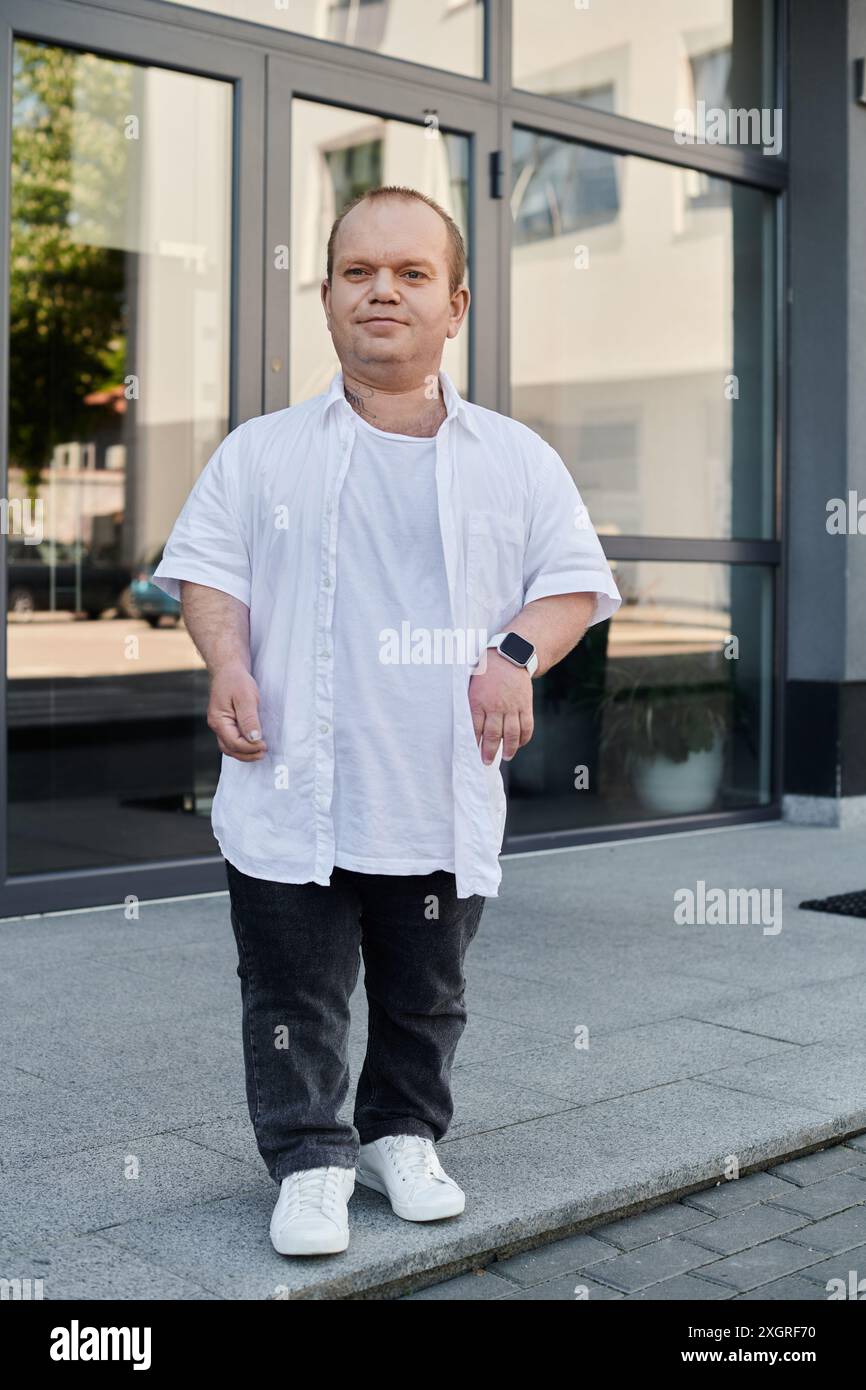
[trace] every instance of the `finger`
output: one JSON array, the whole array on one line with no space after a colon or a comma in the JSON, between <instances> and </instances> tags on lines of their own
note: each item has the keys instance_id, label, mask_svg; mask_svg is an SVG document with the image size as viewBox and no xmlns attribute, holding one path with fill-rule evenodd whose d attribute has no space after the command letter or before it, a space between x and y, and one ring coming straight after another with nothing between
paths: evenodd
<instances>
[{"instance_id":1,"label":"finger","mask_svg":"<svg viewBox=\"0 0 866 1390\"><path fill-rule=\"evenodd\" d=\"M509 761L514 755L520 746L521 736L521 722L519 714L515 712L506 715L503 722L503 761Z\"/></svg>"},{"instance_id":2,"label":"finger","mask_svg":"<svg viewBox=\"0 0 866 1390\"><path fill-rule=\"evenodd\" d=\"M534 732L534 717L531 707L520 712L520 746L522 747L530 741Z\"/></svg>"},{"instance_id":3,"label":"finger","mask_svg":"<svg viewBox=\"0 0 866 1390\"><path fill-rule=\"evenodd\" d=\"M502 739L503 717L500 713L487 713L484 724L483 737L481 746L482 760L485 764L490 764L495 757L499 745Z\"/></svg>"},{"instance_id":4,"label":"finger","mask_svg":"<svg viewBox=\"0 0 866 1390\"><path fill-rule=\"evenodd\" d=\"M470 706L474 731L477 745L480 741L483 731L485 719L485 710L479 705Z\"/></svg>"},{"instance_id":5,"label":"finger","mask_svg":"<svg viewBox=\"0 0 866 1390\"><path fill-rule=\"evenodd\" d=\"M225 751L231 754L248 754L254 752L264 751L265 745L262 740L252 742L244 737L238 729L235 719L231 715L223 713L219 713L214 716L213 723L213 730L217 737L225 746Z\"/></svg>"},{"instance_id":6,"label":"finger","mask_svg":"<svg viewBox=\"0 0 866 1390\"><path fill-rule=\"evenodd\" d=\"M261 733L256 702L248 696L233 698L232 702L238 730L250 742L259 742L261 738Z\"/></svg>"},{"instance_id":7,"label":"finger","mask_svg":"<svg viewBox=\"0 0 866 1390\"><path fill-rule=\"evenodd\" d=\"M239 753L226 746L222 740L218 738L217 741L219 749L222 753L235 759L241 761L248 762L261 760L264 756L264 752L252 753Z\"/></svg>"}]
</instances>

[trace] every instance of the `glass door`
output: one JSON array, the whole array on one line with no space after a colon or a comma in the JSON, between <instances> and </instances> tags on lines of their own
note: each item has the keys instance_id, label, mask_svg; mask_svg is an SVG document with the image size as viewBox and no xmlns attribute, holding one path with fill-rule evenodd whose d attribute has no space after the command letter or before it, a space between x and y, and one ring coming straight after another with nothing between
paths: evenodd
<instances>
[{"instance_id":1,"label":"glass door","mask_svg":"<svg viewBox=\"0 0 866 1390\"><path fill-rule=\"evenodd\" d=\"M9 278L0 284L0 412L8 530L5 536L6 674L0 697L7 728L0 916L223 889L225 872L209 823L221 758L206 722L208 676L173 603L150 582L167 536L184 499L219 441L246 418L294 404L324 389L338 366L319 301L330 225L349 197L379 183L407 184L432 196L456 219L466 241L472 305L460 337L447 343L443 364L463 394L499 409L502 189L490 185L491 158L499 145L497 108L483 82L431 66L410 82L397 59L349 51L338 33L311 55L311 43L198 12L151 5L146 21L125 13L126 0L93 8L61 0L0 0L0 61L14 78L1 135L9 168L8 190L0 187L0 228L9 236Z\"/></svg>"},{"instance_id":2,"label":"glass door","mask_svg":"<svg viewBox=\"0 0 866 1390\"><path fill-rule=\"evenodd\" d=\"M467 284L473 297L468 319L457 338L446 342L442 364L462 394L496 407L498 386L496 346L499 340L496 287L499 203L490 196L488 165L496 143L496 118L492 106L448 93L439 98L396 81L388 84L353 68L343 73L314 69L278 56L269 58L269 115L265 397L268 410L296 403L326 389L339 364L325 322L319 291L326 272L329 231L340 210L357 194L381 184L413 187L433 198L458 224L467 246Z\"/></svg>"},{"instance_id":3,"label":"glass door","mask_svg":"<svg viewBox=\"0 0 866 1390\"><path fill-rule=\"evenodd\" d=\"M208 818L220 762L206 726L207 674L173 603L150 582L169 529L204 463L231 427L261 409L260 303L246 298L239 313L239 289L260 266L261 192L246 204L243 229L236 216L238 183L247 173L256 136L255 61L206 44L207 75L189 39L115 17L97 24L86 15L37 4L26 4L27 33L16 32L16 7L5 5L5 46L12 78L9 139L7 332L8 394L4 448L6 515L6 795L4 913L154 895L196 883L216 852ZM239 92L246 84L248 102L241 126ZM113 35L117 50L106 53L106 34Z\"/></svg>"}]
</instances>

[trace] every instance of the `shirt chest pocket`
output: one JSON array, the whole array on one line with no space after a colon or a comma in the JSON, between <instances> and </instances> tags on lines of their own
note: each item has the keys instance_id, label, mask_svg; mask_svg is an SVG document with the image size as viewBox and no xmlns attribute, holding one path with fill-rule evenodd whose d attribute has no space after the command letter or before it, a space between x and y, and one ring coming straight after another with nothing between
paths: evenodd
<instances>
[{"instance_id":1,"label":"shirt chest pocket","mask_svg":"<svg viewBox=\"0 0 866 1390\"><path fill-rule=\"evenodd\" d=\"M523 597L523 583L524 533L522 522L498 512L471 510L467 514L466 586L470 598L485 608L501 610Z\"/></svg>"}]
</instances>

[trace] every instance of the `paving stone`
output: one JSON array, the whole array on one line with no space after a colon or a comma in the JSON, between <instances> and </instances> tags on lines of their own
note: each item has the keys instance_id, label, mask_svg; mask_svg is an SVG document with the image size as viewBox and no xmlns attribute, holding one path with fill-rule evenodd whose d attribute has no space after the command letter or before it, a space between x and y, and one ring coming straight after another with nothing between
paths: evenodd
<instances>
[{"instance_id":1,"label":"paving stone","mask_svg":"<svg viewBox=\"0 0 866 1390\"><path fill-rule=\"evenodd\" d=\"M499 1127L504 1124L526 1123L544 1116L569 1111L569 1104L544 1093L504 1083L483 1065L479 1068L466 1069L453 1073L451 1086L454 1109L452 1121L448 1131L450 1139L456 1140Z\"/></svg>"},{"instance_id":2,"label":"paving stone","mask_svg":"<svg viewBox=\"0 0 866 1390\"><path fill-rule=\"evenodd\" d=\"M179 1077L195 1071L205 1076L209 1069L230 1064L244 1076L239 1023L229 1028L226 1017L212 1010L197 1013L192 1017L180 1009L170 1022L163 1018L140 1019L131 1015L123 1020L96 1010L82 1013L80 1017L59 1020L51 1009L46 1015L34 1013L19 1022L0 1021L0 1053L8 1062L53 1087L74 1093L87 1084L117 1086L126 1078L172 1066ZM132 980L123 993L133 994L136 986Z\"/></svg>"},{"instance_id":3,"label":"paving stone","mask_svg":"<svg viewBox=\"0 0 866 1390\"><path fill-rule=\"evenodd\" d=\"M774 1204L758 1204L715 1219L689 1233L694 1242L720 1254L727 1255L759 1245L763 1241L778 1237L808 1224L808 1218L799 1214L785 1211Z\"/></svg>"},{"instance_id":4,"label":"paving stone","mask_svg":"<svg viewBox=\"0 0 866 1390\"><path fill-rule=\"evenodd\" d=\"M454 1061L453 1074L484 1062L499 1063L506 1061L512 1056L523 1056L534 1049L545 1047L554 1035L546 1033L542 1038L534 1027L522 1026L519 1022L487 1017L482 1013L471 1011Z\"/></svg>"},{"instance_id":5,"label":"paving stone","mask_svg":"<svg viewBox=\"0 0 866 1390\"><path fill-rule=\"evenodd\" d=\"M804 1231L802 1239L814 1248L828 1254L834 1254L855 1248L866 1241L866 1207L858 1206L809 1224ZM792 1233L790 1239L796 1243L799 1239L796 1233Z\"/></svg>"},{"instance_id":6,"label":"paving stone","mask_svg":"<svg viewBox=\"0 0 866 1390\"><path fill-rule=\"evenodd\" d=\"M119 1082L113 1089L87 1084L77 1092L50 1092L50 1100L43 1099L29 1111L19 1112L0 1121L0 1144L2 1148L1 1172L12 1172L32 1162L73 1155L99 1148L120 1136L128 1143L137 1143L154 1133L188 1125L192 1120L227 1116L245 1106L242 1083L239 1089L237 1075L216 1074L200 1081L170 1070L131 1082Z\"/></svg>"},{"instance_id":7,"label":"paving stone","mask_svg":"<svg viewBox=\"0 0 866 1390\"><path fill-rule=\"evenodd\" d=\"M198 1202L252 1188L260 1179L252 1167L168 1135L145 1137L131 1141L116 1138L110 1145L66 1157L43 1159L29 1164L24 1172L5 1173L0 1180L0 1242L19 1245L72 1235L92 1233L139 1216L153 1214L184 1199L192 1211ZM126 1177L134 1168L129 1160L137 1160L139 1177Z\"/></svg>"},{"instance_id":8,"label":"paving stone","mask_svg":"<svg viewBox=\"0 0 866 1390\"><path fill-rule=\"evenodd\" d=\"M599 1037L631 1025L688 1014L706 1019L706 1011L731 1007L755 993L748 986L723 984L711 979L686 978L682 973L666 968L628 974L607 971L591 981L585 969L570 979L557 972L551 978L531 979L519 974L478 964L469 953L466 966L467 986L466 998L469 1011L505 1021L518 1019L543 1035L557 1034L573 1043L575 1025L589 1025L591 1036ZM785 1043L785 1038L764 1039L768 1052Z\"/></svg>"},{"instance_id":9,"label":"paving stone","mask_svg":"<svg viewBox=\"0 0 866 1390\"><path fill-rule=\"evenodd\" d=\"M625 1301L724 1301L734 1297L732 1291L721 1286L712 1284L696 1276L685 1274L667 1279L643 1289L625 1295Z\"/></svg>"},{"instance_id":10,"label":"paving stone","mask_svg":"<svg viewBox=\"0 0 866 1390\"><path fill-rule=\"evenodd\" d=\"M502 1222L513 1222L516 1239L533 1235L526 1227L527 1194L532 1191L535 1208L547 1210L543 1229L550 1230L654 1198L660 1194L638 1180L641 1173L656 1172L662 1179L662 1191L676 1189L682 1177L694 1181L701 1170L700 1154L708 1177L723 1163L725 1154L738 1150L747 1158L759 1158L762 1132L773 1135L777 1144L781 1132L802 1134L812 1115L760 1097L748 1102L741 1094L684 1081L601 1104L542 1117L529 1125L506 1126L439 1146L446 1169L454 1155L468 1161L464 1172L478 1199L495 1185L495 1207ZM582 1193L595 1193L596 1205L582 1201Z\"/></svg>"},{"instance_id":11,"label":"paving stone","mask_svg":"<svg viewBox=\"0 0 866 1390\"><path fill-rule=\"evenodd\" d=\"M629 1250L684 1231L691 1231L712 1221L707 1213L676 1203L665 1204L649 1211L597 1228L595 1234L622 1250Z\"/></svg>"},{"instance_id":12,"label":"paving stone","mask_svg":"<svg viewBox=\"0 0 866 1390\"><path fill-rule=\"evenodd\" d=\"M675 1236L621 1255L594 1268L593 1273L596 1278L626 1293L635 1291L659 1283L665 1279L711 1263L715 1259L712 1253L684 1238Z\"/></svg>"},{"instance_id":13,"label":"paving stone","mask_svg":"<svg viewBox=\"0 0 866 1390\"><path fill-rule=\"evenodd\" d=\"M200 1003L204 1008L219 1002L214 997L221 975L215 972L210 978L183 971L157 979L97 960L55 963L46 950L29 964L6 970L0 978L0 1013L6 1027L39 1016L53 1032L60 1033L74 1029L82 1018L92 1018L119 1032L124 1024L186 1018ZM236 1001L238 979L235 975L235 987L226 986L226 999Z\"/></svg>"},{"instance_id":14,"label":"paving stone","mask_svg":"<svg viewBox=\"0 0 866 1390\"><path fill-rule=\"evenodd\" d=\"M790 1192L790 1184L768 1172L756 1172L737 1179L722 1182L711 1188L691 1193L679 1199L682 1204L710 1214L719 1216Z\"/></svg>"},{"instance_id":15,"label":"paving stone","mask_svg":"<svg viewBox=\"0 0 866 1390\"><path fill-rule=\"evenodd\" d=\"M49 1109L53 1100L58 1096L58 1089L37 1075L33 1075L18 1068L10 1067L0 1077L0 1126L10 1121L14 1122L23 1114L41 1109Z\"/></svg>"},{"instance_id":16,"label":"paving stone","mask_svg":"<svg viewBox=\"0 0 866 1390\"><path fill-rule=\"evenodd\" d=\"M229 1115L222 1119L210 1121L175 1130L175 1136L254 1166L259 1164L263 1173L267 1171L259 1154L246 1102L238 1104Z\"/></svg>"},{"instance_id":17,"label":"paving stone","mask_svg":"<svg viewBox=\"0 0 866 1390\"><path fill-rule=\"evenodd\" d=\"M553 1301L610 1301L622 1299L622 1293L582 1275L570 1275L518 1290L507 1295L500 1301L522 1300Z\"/></svg>"},{"instance_id":18,"label":"paving stone","mask_svg":"<svg viewBox=\"0 0 866 1390\"><path fill-rule=\"evenodd\" d=\"M613 1031L607 1028L597 1036L591 1032L589 1048L575 1049L571 1036L543 1049L526 1048L523 1053L514 1053L488 1066L486 1072L506 1082L585 1105L680 1078L700 1075L708 1068L721 1068L723 1064L765 1058L780 1052L801 1054L801 1048L694 1020L679 1018ZM714 1073L708 1070L705 1079L712 1080Z\"/></svg>"},{"instance_id":19,"label":"paving stone","mask_svg":"<svg viewBox=\"0 0 866 1390\"><path fill-rule=\"evenodd\" d=\"M825 1041L835 1043L843 1032L853 1033L856 1028L863 1026L863 1000L866 983L861 967L860 973L824 982L806 982L798 987L769 993L736 1003L697 1010L691 1007L688 1012L692 1016L744 1031L753 1031L776 1040L808 1044Z\"/></svg>"},{"instance_id":20,"label":"paving stone","mask_svg":"<svg viewBox=\"0 0 866 1390\"><path fill-rule=\"evenodd\" d=\"M798 1188L789 1183L789 1192L774 1199L774 1205L798 1213L815 1220L866 1202L866 1170L861 1178L856 1170L852 1172L840 1172L831 1177Z\"/></svg>"},{"instance_id":21,"label":"paving stone","mask_svg":"<svg viewBox=\"0 0 866 1390\"><path fill-rule=\"evenodd\" d=\"M803 1269L820 1258L820 1252L805 1246L799 1246L779 1239L767 1241L751 1248L717 1260L702 1271L702 1276L742 1292L756 1288L784 1275Z\"/></svg>"},{"instance_id":22,"label":"paving stone","mask_svg":"<svg viewBox=\"0 0 866 1390\"><path fill-rule=\"evenodd\" d=\"M827 1294L817 1285L811 1283L800 1274L794 1274L742 1293L734 1295L733 1301L797 1301L827 1301Z\"/></svg>"},{"instance_id":23,"label":"paving stone","mask_svg":"<svg viewBox=\"0 0 866 1390\"><path fill-rule=\"evenodd\" d=\"M798 1186L803 1186L823 1180L835 1173L860 1168L866 1177L866 1162L861 1152L843 1143L772 1167L768 1169L770 1173Z\"/></svg>"},{"instance_id":24,"label":"paving stone","mask_svg":"<svg viewBox=\"0 0 866 1390\"><path fill-rule=\"evenodd\" d=\"M514 1286L511 1282L500 1278L489 1269L486 1269L463 1274L446 1280L439 1284L403 1296L396 1301L437 1301L450 1300L471 1301L498 1300L512 1293Z\"/></svg>"},{"instance_id":25,"label":"paving stone","mask_svg":"<svg viewBox=\"0 0 866 1390\"><path fill-rule=\"evenodd\" d=\"M592 1267L602 1261L616 1257L619 1252L616 1248L589 1234L580 1233L495 1262L487 1267L502 1277L527 1286L562 1274Z\"/></svg>"},{"instance_id":26,"label":"paving stone","mask_svg":"<svg viewBox=\"0 0 866 1390\"><path fill-rule=\"evenodd\" d=\"M42 1279L44 1300L214 1300L217 1296L193 1281L180 1279L164 1268L94 1234L65 1240L37 1244L24 1254L0 1256L0 1277Z\"/></svg>"},{"instance_id":27,"label":"paving stone","mask_svg":"<svg viewBox=\"0 0 866 1390\"><path fill-rule=\"evenodd\" d=\"M429 1223L401 1222L382 1195L357 1185L349 1205L350 1243L346 1251L318 1261L279 1256L270 1243L267 1229L279 1188L268 1179L266 1185L224 1200L203 1202L187 1210L168 1207L151 1217L127 1221L103 1233L106 1238L163 1264L181 1277L207 1281L208 1286L227 1299L272 1299L287 1295L292 1298L342 1299L365 1287L385 1288L394 1281L468 1255L489 1227L489 1216L482 1204L449 1221Z\"/></svg>"},{"instance_id":28,"label":"paving stone","mask_svg":"<svg viewBox=\"0 0 866 1390\"><path fill-rule=\"evenodd\" d=\"M847 1289L850 1283L859 1285L860 1281L866 1281L866 1243L835 1255L820 1260L803 1271L803 1277L807 1280L814 1280L826 1292L826 1283L832 1279L842 1279ZM866 1294L866 1282L860 1292L861 1296Z\"/></svg>"},{"instance_id":29,"label":"paving stone","mask_svg":"<svg viewBox=\"0 0 866 1390\"><path fill-rule=\"evenodd\" d=\"M786 1097L823 1110L828 1114L866 1115L866 1040L847 1043L834 1035L832 1041L789 1048L785 1051L716 1069L706 1074L706 1080L750 1093Z\"/></svg>"},{"instance_id":30,"label":"paving stone","mask_svg":"<svg viewBox=\"0 0 866 1390\"><path fill-rule=\"evenodd\" d=\"M106 1089L102 1096L92 1094L86 1099L58 1092L52 1094L49 1102L42 1101L27 1111L14 1113L0 1121L0 1172L11 1175L24 1170L32 1163L54 1158L58 1162L70 1156L98 1148L122 1134L129 1137L134 1130L133 1115L122 1097ZM9 1191L14 1194L14 1186Z\"/></svg>"}]
</instances>

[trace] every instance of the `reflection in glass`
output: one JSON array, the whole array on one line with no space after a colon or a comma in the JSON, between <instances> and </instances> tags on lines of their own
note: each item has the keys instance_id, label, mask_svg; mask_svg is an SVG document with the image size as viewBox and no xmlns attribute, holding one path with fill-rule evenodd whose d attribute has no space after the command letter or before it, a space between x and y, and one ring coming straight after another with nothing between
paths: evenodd
<instances>
[{"instance_id":1,"label":"reflection in glass","mask_svg":"<svg viewBox=\"0 0 866 1390\"><path fill-rule=\"evenodd\" d=\"M149 579L171 526L199 471L228 429L231 85L21 40L14 47L10 316L9 494L40 506L42 536L35 543L14 534L8 544L9 871L32 873L215 852L208 814L220 758L204 726L208 677L179 619L178 606L152 597Z\"/></svg>"},{"instance_id":2,"label":"reflection in glass","mask_svg":"<svg viewBox=\"0 0 866 1390\"><path fill-rule=\"evenodd\" d=\"M509 769L509 835L530 834L758 806L771 799L772 621L772 571L760 566L621 561L611 563L624 603L612 620L592 627L577 648L540 681L535 699L534 739L518 752Z\"/></svg>"},{"instance_id":3,"label":"reflection in glass","mask_svg":"<svg viewBox=\"0 0 866 1390\"><path fill-rule=\"evenodd\" d=\"M516 87L588 106L597 106L595 95L601 87L610 91L612 113L671 129L684 129L683 112L692 112L699 131L701 102L705 111L773 108L774 0L670 0L661 7L642 0L526 0L513 0L513 82ZM756 146L763 142L757 119L745 129L727 120L717 128L724 144L743 139ZM782 136L770 125L771 139Z\"/></svg>"},{"instance_id":4,"label":"reflection in glass","mask_svg":"<svg viewBox=\"0 0 866 1390\"><path fill-rule=\"evenodd\" d=\"M513 134L514 188L512 202L514 213L513 242L518 245L540 242L590 227L616 222L620 209L616 159L607 151L549 137L516 127Z\"/></svg>"},{"instance_id":5,"label":"reflection in glass","mask_svg":"<svg viewBox=\"0 0 866 1390\"><path fill-rule=\"evenodd\" d=\"M326 272L326 252L331 226L342 209L359 193L383 184L413 187L436 200L459 226L467 248L467 262L472 262L468 231L469 145L468 138L398 120L386 120L372 114L295 99L293 106L292 135L292 257L290 398L294 404L325 390L339 365L321 306L320 287ZM446 341L441 364L462 394L468 391L468 335L465 325L457 337ZM471 288L469 263L465 283Z\"/></svg>"},{"instance_id":6,"label":"reflection in glass","mask_svg":"<svg viewBox=\"0 0 866 1390\"><path fill-rule=\"evenodd\" d=\"M596 149L517 127L513 135L512 413L543 435L570 467L598 531L608 534L708 538L771 538L774 534L774 198L771 194L658 162Z\"/></svg>"},{"instance_id":7,"label":"reflection in glass","mask_svg":"<svg viewBox=\"0 0 866 1390\"><path fill-rule=\"evenodd\" d=\"M484 77L484 0L393 0L263 0L169 0L190 7L384 55L476 78Z\"/></svg>"}]
</instances>

